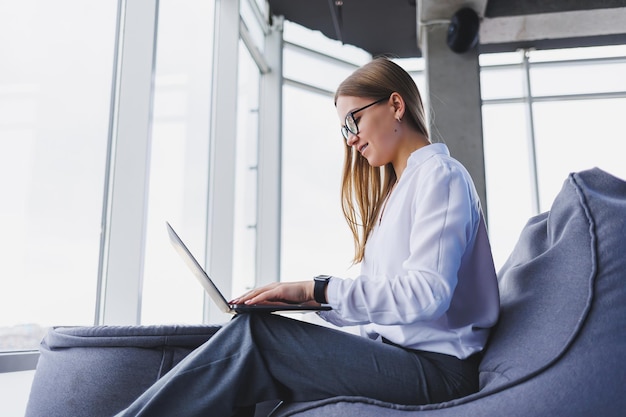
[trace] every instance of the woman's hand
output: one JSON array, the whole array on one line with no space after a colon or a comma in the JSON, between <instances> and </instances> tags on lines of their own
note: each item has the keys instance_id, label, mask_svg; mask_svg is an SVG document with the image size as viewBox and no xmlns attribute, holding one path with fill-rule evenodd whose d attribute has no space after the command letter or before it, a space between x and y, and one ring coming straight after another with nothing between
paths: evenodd
<instances>
[{"instance_id":1,"label":"woman's hand","mask_svg":"<svg viewBox=\"0 0 626 417\"><path fill-rule=\"evenodd\" d=\"M249 291L241 296L232 300L230 304L246 304L250 305L257 304L299 304L320 305L314 301L314 280L309 281L291 282L275 283L269 284Z\"/></svg>"}]
</instances>

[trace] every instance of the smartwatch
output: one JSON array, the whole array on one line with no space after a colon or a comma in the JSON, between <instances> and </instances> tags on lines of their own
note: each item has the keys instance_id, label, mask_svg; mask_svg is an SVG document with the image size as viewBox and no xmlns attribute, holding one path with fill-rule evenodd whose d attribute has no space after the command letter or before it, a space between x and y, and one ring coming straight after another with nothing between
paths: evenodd
<instances>
[{"instance_id":1,"label":"smartwatch","mask_svg":"<svg viewBox=\"0 0 626 417\"><path fill-rule=\"evenodd\" d=\"M327 304L326 295L326 288L331 277L330 275L320 275L314 277L314 300L321 304Z\"/></svg>"}]
</instances>

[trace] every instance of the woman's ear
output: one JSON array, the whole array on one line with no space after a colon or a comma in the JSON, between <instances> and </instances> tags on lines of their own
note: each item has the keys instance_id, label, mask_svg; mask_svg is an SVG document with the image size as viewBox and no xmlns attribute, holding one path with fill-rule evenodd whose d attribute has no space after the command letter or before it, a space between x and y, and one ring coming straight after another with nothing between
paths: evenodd
<instances>
[{"instance_id":1,"label":"woman's ear","mask_svg":"<svg viewBox=\"0 0 626 417\"><path fill-rule=\"evenodd\" d=\"M393 92L390 97L391 104L393 104L394 118L399 121L403 118L405 111L405 103L401 95L397 92Z\"/></svg>"}]
</instances>

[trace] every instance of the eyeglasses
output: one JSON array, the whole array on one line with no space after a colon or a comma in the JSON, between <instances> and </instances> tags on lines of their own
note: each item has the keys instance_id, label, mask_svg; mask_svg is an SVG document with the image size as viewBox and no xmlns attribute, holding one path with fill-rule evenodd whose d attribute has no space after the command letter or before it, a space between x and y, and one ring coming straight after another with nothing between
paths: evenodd
<instances>
[{"instance_id":1,"label":"eyeglasses","mask_svg":"<svg viewBox=\"0 0 626 417\"><path fill-rule=\"evenodd\" d=\"M345 125L341 127L341 132L345 140L348 141L350 133L356 135L360 132L355 118L354 117L355 114L368 108L372 106L382 102L389 98L383 98L376 101L365 106L348 113L345 118Z\"/></svg>"}]
</instances>

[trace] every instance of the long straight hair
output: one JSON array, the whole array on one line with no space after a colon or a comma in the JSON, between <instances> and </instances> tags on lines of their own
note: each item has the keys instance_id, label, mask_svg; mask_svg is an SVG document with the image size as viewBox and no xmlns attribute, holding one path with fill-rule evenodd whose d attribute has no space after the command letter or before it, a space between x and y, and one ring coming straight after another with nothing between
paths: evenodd
<instances>
[{"instance_id":1,"label":"long straight hair","mask_svg":"<svg viewBox=\"0 0 626 417\"><path fill-rule=\"evenodd\" d=\"M381 167L372 167L364 157L346 144L344 164L342 177L341 196L342 211L352 233L355 247L354 264L363 261L367 240L376 223L385 200L391 191L397 179L396 173L391 163ZM419 91L410 75L399 66L387 58L379 57L359 68L341 83L335 94L335 105L339 96L361 97L376 100L389 97L393 92L397 92L405 102L405 113L403 121L409 124L428 139L428 131L424 109Z\"/></svg>"}]
</instances>

